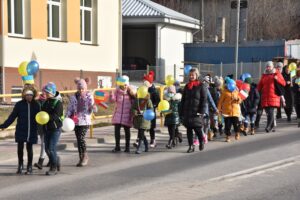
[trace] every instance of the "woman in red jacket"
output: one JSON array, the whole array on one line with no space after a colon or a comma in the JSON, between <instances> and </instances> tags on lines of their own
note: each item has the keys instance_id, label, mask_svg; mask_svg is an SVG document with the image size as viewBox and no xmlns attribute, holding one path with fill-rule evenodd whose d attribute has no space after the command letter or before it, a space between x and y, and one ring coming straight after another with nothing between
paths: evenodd
<instances>
[{"instance_id":1,"label":"woman in red jacket","mask_svg":"<svg viewBox=\"0 0 300 200\"><path fill-rule=\"evenodd\" d=\"M274 109L280 107L280 96L277 95L275 91L275 79L279 85L285 86L286 85L285 81L283 77L279 71L275 69L272 61L267 61L266 66L265 72L262 76L259 82L257 88L259 92L260 90L261 96L261 104L262 108L264 108L267 114L267 125L265 129L266 132L270 132L271 130L276 131L273 129L276 124L275 125L274 114Z\"/></svg>"}]
</instances>

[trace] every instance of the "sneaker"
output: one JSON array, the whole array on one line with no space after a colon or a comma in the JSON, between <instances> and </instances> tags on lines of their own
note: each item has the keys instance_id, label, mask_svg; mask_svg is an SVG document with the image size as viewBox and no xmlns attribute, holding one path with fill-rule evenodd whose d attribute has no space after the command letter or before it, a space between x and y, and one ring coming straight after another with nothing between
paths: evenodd
<instances>
[{"instance_id":1,"label":"sneaker","mask_svg":"<svg viewBox=\"0 0 300 200\"><path fill-rule=\"evenodd\" d=\"M194 146L197 145L199 145L199 140L198 139L194 139L193 142Z\"/></svg>"},{"instance_id":2,"label":"sneaker","mask_svg":"<svg viewBox=\"0 0 300 200\"><path fill-rule=\"evenodd\" d=\"M235 135L235 140L239 140L240 139L240 135L241 134L237 133Z\"/></svg>"},{"instance_id":3,"label":"sneaker","mask_svg":"<svg viewBox=\"0 0 300 200\"><path fill-rule=\"evenodd\" d=\"M155 148L157 145L155 140L152 140L150 144L151 149L152 148Z\"/></svg>"},{"instance_id":4,"label":"sneaker","mask_svg":"<svg viewBox=\"0 0 300 200\"><path fill-rule=\"evenodd\" d=\"M230 136L226 136L225 142L230 142Z\"/></svg>"}]
</instances>

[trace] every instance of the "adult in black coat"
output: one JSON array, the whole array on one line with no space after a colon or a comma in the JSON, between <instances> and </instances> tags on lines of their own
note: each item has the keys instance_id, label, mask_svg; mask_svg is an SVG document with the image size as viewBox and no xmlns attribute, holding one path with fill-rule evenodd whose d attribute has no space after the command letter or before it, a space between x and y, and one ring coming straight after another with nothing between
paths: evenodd
<instances>
[{"instance_id":1,"label":"adult in black coat","mask_svg":"<svg viewBox=\"0 0 300 200\"><path fill-rule=\"evenodd\" d=\"M191 68L189 75L189 81L184 88L182 97L180 113L180 117L184 125L187 129L187 133L189 146L187 153L194 152L193 137L193 132L194 130L199 140L199 149L201 152L204 148L203 133L202 129L203 123L203 115L205 112L207 101L207 90L202 83L198 80L199 76L199 72L197 68Z\"/></svg>"},{"instance_id":2,"label":"adult in black coat","mask_svg":"<svg viewBox=\"0 0 300 200\"><path fill-rule=\"evenodd\" d=\"M17 150L18 154L18 167L17 174L22 174L23 166L23 155L24 143L26 143L28 161L26 174L31 174L32 172L33 148L33 144L36 144L38 139L37 134L37 124L35 118L36 114L40 111L40 107L39 103L35 99L37 92L33 86L28 86L22 90L22 100L16 103L12 112L4 123L0 125L0 129L4 129L10 126L15 120L17 117L17 121L15 133L15 140L18 144Z\"/></svg>"},{"instance_id":3,"label":"adult in black coat","mask_svg":"<svg viewBox=\"0 0 300 200\"><path fill-rule=\"evenodd\" d=\"M288 66L285 66L283 69L282 74L286 82L286 86L284 88L285 92L284 93L285 102L284 109L287 116L287 121L291 121L291 115L293 111L294 100L293 95L292 83L291 72Z\"/></svg>"},{"instance_id":4,"label":"adult in black coat","mask_svg":"<svg viewBox=\"0 0 300 200\"><path fill-rule=\"evenodd\" d=\"M293 86L294 100L295 104L294 104L297 116L298 126L299 128L300 126L300 69L297 69L296 74L296 76L293 81Z\"/></svg>"}]
</instances>

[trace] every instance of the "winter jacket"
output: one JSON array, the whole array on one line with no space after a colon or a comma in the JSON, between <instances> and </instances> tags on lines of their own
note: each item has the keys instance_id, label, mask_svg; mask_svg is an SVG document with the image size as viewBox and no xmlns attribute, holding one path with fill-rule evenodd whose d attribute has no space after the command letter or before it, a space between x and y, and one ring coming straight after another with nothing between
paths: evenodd
<instances>
[{"instance_id":1,"label":"winter jacket","mask_svg":"<svg viewBox=\"0 0 300 200\"><path fill-rule=\"evenodd\" d=\"M80 126L86 126L91 125L91 115L93 111L94 100L92 95L90 92L86 92L85 96L83 97L77 92L70 98L70 102L68 106L67 112L67 116L71 118L72 117L75 115L78 119L78 121L75 121L75 125Z\"/></svg>"},{"instance_id":2,"label":"winter jacket","mask_svg":"<svg viewBox=\"0 0 300 200\"><path fill-rule=\"evenodd\" d=\"M48 132L50 131L54 131L61 128L62 126L63 108L63 106L60 95L57 91L55 98L50 98L46 100L42 107L42 111L44 111L48 113L49 115L49 121L47 124L43 125L44 130Z\"/></svg>"},{"instance_id":3,"label":"winter jacket","mask_svg":"<svg viewBox=\"0 0 300 200\"><path fill-rule=\"evenodd\" d=\"M285 84L286 84L284 79L280 72L276 70L277 71L273 71L273 73L264 73L258 84L257 88L258 90L261 94L261 105L263 108L268 107L280 107L280 96L277 96L275 92L274 77L275 76L277 76L277 81L280 85L285 86Z\"/></svg>"},{"instance_id":4,"label":"winter jacket","mask_svg":"<svg viewBox=\"0 0 300 200\"><path fill-rule=\"evenodd\" d=\"M212 100L213 98L214 105L217 105L220 97L221 93L212 83L210 87L209 86L209 90ZM209 111L212 112L216 112L215 108L211 106L210 105Z\"/></svg>"},{"instance_id":5,"label":"winter jacket","mask_svg":"<svg viewBox=\"0 0 300 200\"><path fill-rule=\"evenodd\" d=\"M141 99L143 98L139 98L135 99L131 110L133 117L133 124L134 128L139 129L149 130L151 126L151 122L147 120L144 119L143 114L147 109L152 109L153 111L153 106L151 100L152 99L147 98Z\"/></svg>"},{"instance_id":6,"label":"winter jacket","mask_svg":"<svg viewBox=\"0 0 300 200\"><path fill-rule=\"evenodd\" d=\"M296 77L293 81L293 87L294 99L294 103L295 105L299 105L300 103L300 85L295 82L298 82L300 78L300 77Z\"/></svg>"},{"instance_id":7,"label":"winter jacket","mask_svg":"<svg viewBox=\"0 0 300 200\"><path fill-rule=\"evenodd\" d=\"M239 117L241 113L240 103L242 102L241 98L239 96L239 92L236 90L232 92L231 93L228 89L224 89L220 97L218 104L218 109L222 114L225 117Z\"/></svg>"},{"instance_id":8,"label":"winter jacket","mask_svg":"<svg viewBox=\"0 0 300 200\"><path fill-rule=\"evenodd\" d=\"M252 83L250 87L249 96L242 102L241 107L243 115L250 113L256 113L257 111L258 106L260 101L260 95L256 88L256 84Z\"/></svg>"},{"instance_id":9,"label":"winter jacket","mask_svg":"<svg viewBox=\"0 0 300 200\"><path fill-rule=\"evenodd\" d=\"M178 93L173 97L169 99L167 99L170 105L169 111L167 115L166 113L164 125L166 126L173 125L178 125L180 123L179 112L181 97L182 95Z\"/></svg>"},{"instance_id":10,"label":"winter jacket","mask_svg":"<svg viewBox=\"0 0 300 200\"><path fill-rule=\"evenodd\" d=\"M284 88L284 96L285 100L286 108L292 109L294 104L293 91L292 86L292 81L291 74L287 74L285 71L285 67L282 72L282 75L286 83L286 84ZM288 81L291 82L290 84L287 84Z\"/></svg>"},{"instance_id":11,"label":"winter jacket","mask_svg":"<svg viewBox=\"0 0 300 200\"><path fill-rule=\"evenodd\" d=\"M131 109L133 102L133 98L129 95L127 91L124 91L118 88L112 93L111 97L111 101L116 103L115 108L112 119L112 124L120 124L128 127L132 127L133 123L133 119L131 111Z\"/></svg>"},{"instance_id":12,"label":"winter jacket","mask_svg":"<svg viewBox=\"0 0 300 200\"><path fill-rule=\"evenodd\" d=\"M15 120L17 117L17 121L15 133L15 141L18 142L29 142L33 144L36 144L38 139L37 134L37 124L35 118L36 114L40 111L40 105L35 101L34 100L30 103L29 104L26 100L22 100L18 102L17 102L12 112L7 119L0 127L2 129L9 127Z\"/></svg>"},{"instance_id":13,"label":"winter jacket","mask_svg":"<svg viewBox=\"0 0 300 200\"><path fill-rule=\"evenodd\" d=\"M180 116L185 127L197 128L202 126L202 118L205 111L206 106L207 102L207 90L205 86L201 83L197 86L193 86L190 90L187 83L186 85L183 92L180 110Z\"/></svg>"},{"instance_id":14,"label":"winter jacket","mask_svg":"<svg viewBox=\"0 0 300 200\"><path fill-rule=\"evenodd\" d=\"M151 122L151 127L153 130L156 126L156 113L155 111L160 101L160 97L158 91L154 85L153 83L148 89L149 95L150 93L150 98L152 103L155 115L154 119Z\"/></svg>"}]
</instances>

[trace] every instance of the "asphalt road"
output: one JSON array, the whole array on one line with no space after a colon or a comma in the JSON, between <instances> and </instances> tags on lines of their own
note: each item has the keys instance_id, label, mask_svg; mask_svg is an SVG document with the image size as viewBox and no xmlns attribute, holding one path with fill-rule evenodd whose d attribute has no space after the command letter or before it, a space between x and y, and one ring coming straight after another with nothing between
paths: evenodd
<instances>
[{"instance_id":1,"label":"asphalt road","mask_svg":"<svg viewBox=\"0 0 300 200\"><path fill-rule=\"evenodd\" d=\"M226 200L257 199L269 200L290 199L300 200L300 194L300 130L294 122L293 126L279 125L276 133L261 133L254 136L242 137L240 141L234 141L228 144L221 138L206 145L205 150L201 152L197 151L190 154L185 153L187 149L186 142L174 149L168 150L164 147L167 140L167 135L160 135L158 148L142 155L120 153L114 154L109 151L113 148L113 144L95 144L88 147L89 151L90 163L88 167L80 168L75 167L78 158L76 150L68 150L60 152L63 162L62 172L56 176L48 177L44 175L46 168L41 171L35 170L32 176L15 176L16 161L11 160L0 165L0 199L44 199L106 199L149 199L153 200L158 199L206 199L215 200L219 199Z\"/></svg>"}]
</instances>

